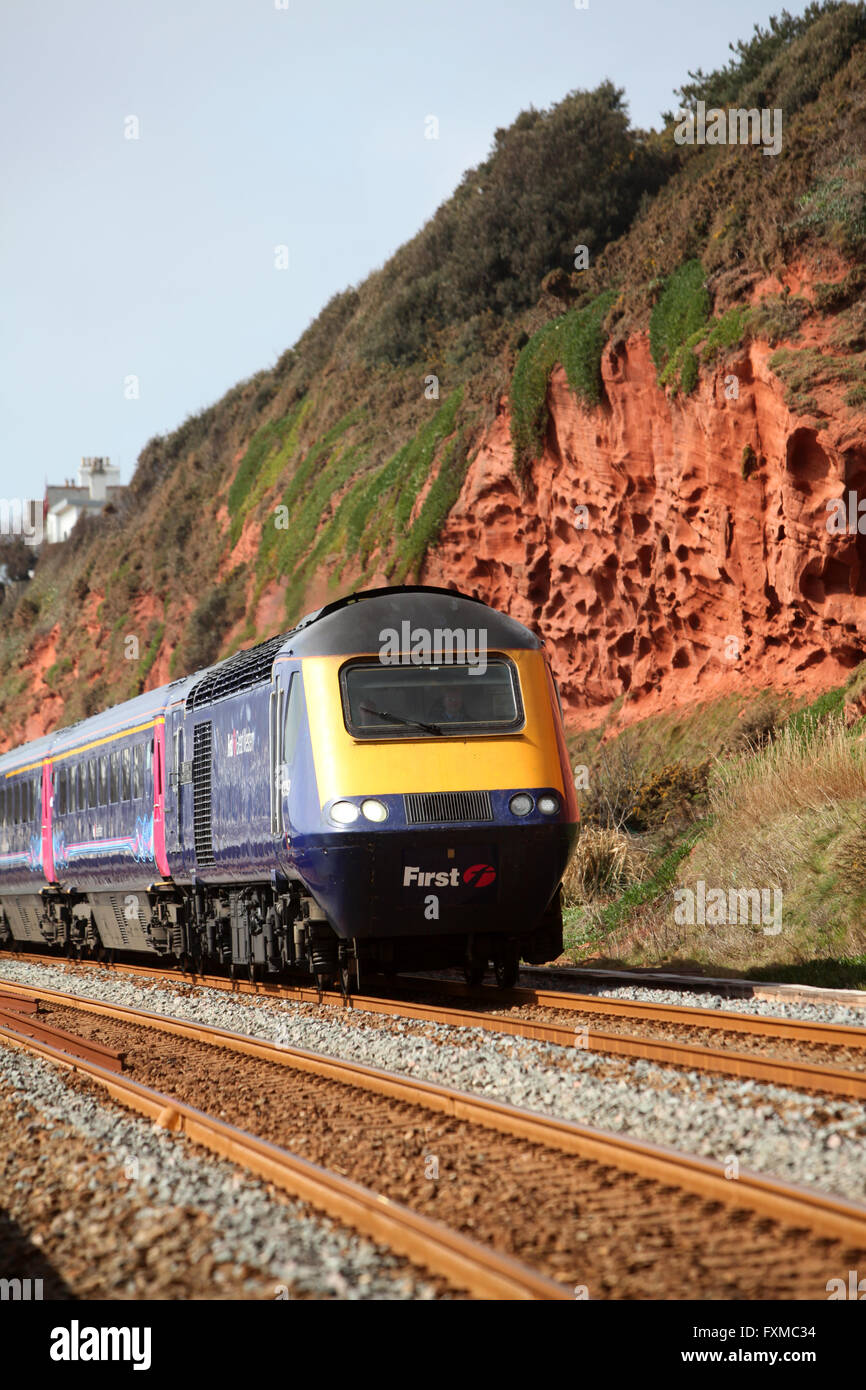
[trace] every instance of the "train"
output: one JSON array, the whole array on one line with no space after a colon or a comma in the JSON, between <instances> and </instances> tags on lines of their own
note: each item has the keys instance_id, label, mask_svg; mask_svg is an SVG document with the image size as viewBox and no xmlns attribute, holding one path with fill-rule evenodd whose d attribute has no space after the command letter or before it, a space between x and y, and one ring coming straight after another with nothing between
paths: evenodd
<instances>
[{"instance_id":1,"label":"train","mask_svg":"<svg viewBox=\"0 0 866 1390\"><path fill-rule=\"evenodd\" d=\"M15 949L106 959L138 958L195 971L216 970L254 980L301 974L319 984L359 990L363 975L456 968L477 984L492 967L501 988L515 984L519 962L546 963L562 951L561 882L579 825L558 688L542 639L514 619L455 589L407 585L352 593L305 616L291 630L0 756L0 940Z\"/></svg>"}]
</instances>

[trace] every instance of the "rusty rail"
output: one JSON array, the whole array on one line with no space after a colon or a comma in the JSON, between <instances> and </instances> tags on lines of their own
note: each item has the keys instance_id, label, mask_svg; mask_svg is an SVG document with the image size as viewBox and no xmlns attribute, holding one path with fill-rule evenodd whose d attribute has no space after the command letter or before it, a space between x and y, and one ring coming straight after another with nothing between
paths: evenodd
<instances>
[{"instance_id":1,"label":"rusty rail","mask_svg":"<svg viewBox=\"0 0 866 1390\"><path fill-rule=\"evenodd\" d=\"M119 1073L123 1070L124 1058L123 1054L96 1042L54 1027L18 1010L9 1011L0 1008L0 1037L8 1038L10 1033L44 1042L72 1057L97 1064L110 1071Z\"/></svg>"}]
</instances>

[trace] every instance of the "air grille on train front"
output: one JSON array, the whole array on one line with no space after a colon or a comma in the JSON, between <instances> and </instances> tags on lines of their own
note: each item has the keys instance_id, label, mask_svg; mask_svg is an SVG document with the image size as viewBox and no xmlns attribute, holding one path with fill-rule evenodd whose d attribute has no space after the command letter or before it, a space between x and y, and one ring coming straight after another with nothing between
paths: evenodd
<instances>
[{"instance_id":1,"label":"air grille on train front","mask_svg":"<svg viewBox=\"0 0 866 1390\"><path fill-rule=\"evenodd\" d=\"M470 792L449 792L408 794L404 795L405 820L410 824L469 821L492 821L493 815L490 794L485 791Z\"/></svg>"}]
</instances>

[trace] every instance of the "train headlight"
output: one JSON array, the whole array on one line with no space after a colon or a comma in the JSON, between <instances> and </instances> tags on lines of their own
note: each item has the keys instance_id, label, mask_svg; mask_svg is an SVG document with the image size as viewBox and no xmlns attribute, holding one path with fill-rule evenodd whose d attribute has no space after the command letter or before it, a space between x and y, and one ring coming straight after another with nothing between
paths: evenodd
<instances>
[{"instance_id":1,"label":"train headlight","mask_svg":"<svg viewBox=\"0 0 866 1390\"><path fill-rule=\"evenodd\" d=\"M368 820L381 823L387 819L388 813L388 807L383 803L377 799L367 798L361 804L361 810L363 814Z\"/></svg>"},{"instance_id":2,"label":"train headlight","mask_svg":"<svg viewBox=\"0 0 866 1390\"><path fill-rule=\"evenodd\" d=\"M520 793L515 795L510 799L509 806L512 813L517 816L522 817L530 814L533 808L533 800L531 796L525 793Z\"/></svg>"},{"instance_id":3,"label":"train headlight","mask_svg":"<svg viewBox=\"0 0 866 1390\"><path fill-rule=\"evenodd\" d=\"M546 794L538 798L537 806L539 811L546 815L554 815L560 810L560 803L558 797L552 794Z\"/></svg>"},{"instance_id":4,"label":"train headlight","mask_svg":"<svg viewBox=\"0 0 866 1390\"><path fill-rule=\"evenodd\" d=\"M329 812L330 819L338 825L348 825L354 823L358 818L360 814L359 808L352 802L341 800L332 805Z\"/></svg>"}]
</instances>

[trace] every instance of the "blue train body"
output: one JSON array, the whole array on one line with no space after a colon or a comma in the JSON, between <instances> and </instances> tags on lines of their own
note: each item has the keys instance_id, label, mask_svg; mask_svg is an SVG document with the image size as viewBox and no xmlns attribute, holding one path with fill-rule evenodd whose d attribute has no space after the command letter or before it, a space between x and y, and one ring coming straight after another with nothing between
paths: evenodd
<instances>
[{"instance_id":1,"label":"blue train body","mask_svg":"<svg viewBox=\"0 0 866 1390\"><path fill-rule=\"evenodd\" d=\"M549 960L562 946L557 890L576 831L577 813L555 685L540 640L519 624L464 594L419 587L371 591L324 607L278 638L0 757L0 931L7 939L70 951L131 952L264 974L303 968L322 978L359 979L361 965L383 970L461 963L475 975L492 959L502 981L513 978L518 957ZM483 636L483 663L473 646Z\"/></svg>"}]
</instances>

